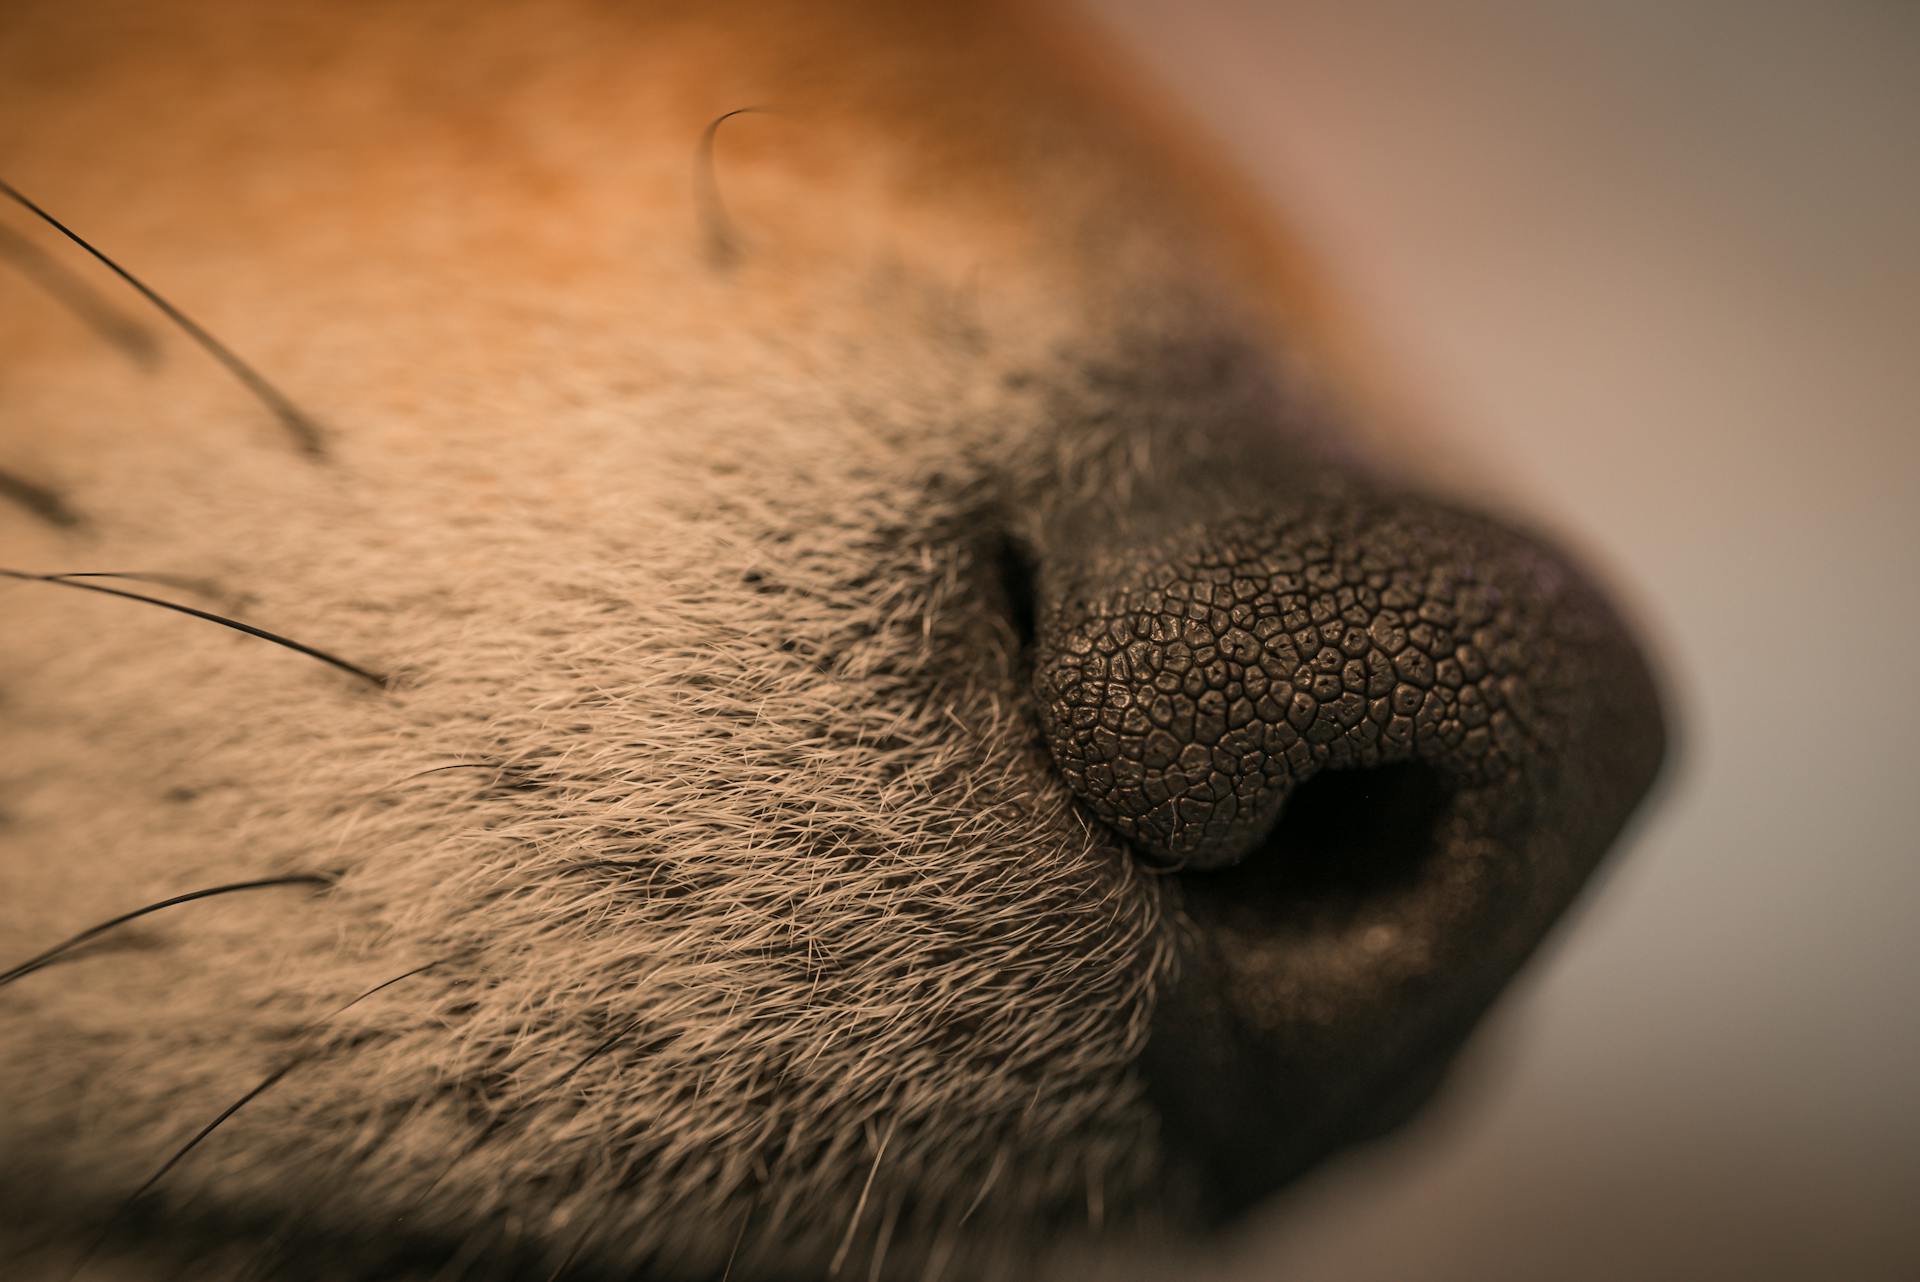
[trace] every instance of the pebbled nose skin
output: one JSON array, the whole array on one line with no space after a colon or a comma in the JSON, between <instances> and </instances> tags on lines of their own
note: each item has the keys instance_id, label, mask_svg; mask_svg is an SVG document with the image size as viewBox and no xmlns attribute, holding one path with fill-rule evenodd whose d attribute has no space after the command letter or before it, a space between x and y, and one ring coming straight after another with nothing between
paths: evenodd
<instances>
[{"instance_id":1,"label":"pebbled nose skin","mask_svg":"<svg viewBox=\"0 0 1920 1282\"><path fill-rule=\"evenodd\" d=\"M1069 523L1039 552L1034 684L1045 741L1081 803L1153 863L1178 867L1177 966L1160 995L1142 1070L1163 1119L1164 1141L1223 1213L1243 1208L1335 1147L1392 1125L1429 1091L1469 1029L1571 901L1655 776L1665 747L1660 705L1647 667L1612 608L1561 552L1497 522L1315 462L1261 476L1221 459L1218 474L1190 469L1129 512Z\"/></svg>"},{"instance_id":2,"label":"pebbled nose skin","mask_svg":"<svg viewBox=\"0 0 1920 1282\"><path fill-rule=\"evenodd\" d=\"M1099 818L1143 852L1193 870L1237 864L1271 828L1293 789L1320 772L1411 761L1431 762L1454 787L1472 787L1547 769L1578 705L1593 602L1566 614L1574 595L1567 568L1551 554L1488 523L1411 499L1329 496L1206 522L1083 564L1062 586L1039 640L1036 681L1042 727L1059 766L1077 794Z\"/></svg>"}]
</instances>

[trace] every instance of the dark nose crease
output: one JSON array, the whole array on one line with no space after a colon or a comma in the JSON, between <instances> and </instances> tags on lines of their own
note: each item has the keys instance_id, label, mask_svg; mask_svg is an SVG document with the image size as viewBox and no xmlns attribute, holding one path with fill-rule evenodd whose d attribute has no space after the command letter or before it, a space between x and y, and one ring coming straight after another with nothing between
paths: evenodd
<instances>
[{"instance_id":1,"label":"dark nose crease","mask_svg":"<svg viewBox=\"0 0 1920 1282\"><path fill-rule=\"evenodd\" d=\"M1429 500L1342 485L1208 514L1170 507L1108 539L1079 535L1040 549L1034 683L1046 743L1081 803L1150 861L1178 868L1178 966L1163 988L1142 1067L1174 1155L1187 1159L1227 1210L1256 1198L1333 1147L1392 1123L1431 1085L1467 1030L1568 904L1650 783L1664 749L1661 716L1648 670L1612 609L1565 557L1529 536Z\"/></svg>"}]
</instances>

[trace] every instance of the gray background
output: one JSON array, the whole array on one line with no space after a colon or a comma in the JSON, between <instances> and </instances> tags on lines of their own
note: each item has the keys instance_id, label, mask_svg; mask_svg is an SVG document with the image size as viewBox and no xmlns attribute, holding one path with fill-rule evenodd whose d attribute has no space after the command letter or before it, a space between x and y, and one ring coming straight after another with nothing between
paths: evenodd
<instances>
[{"instance_id":1,"label":"gray background","mask_svg":"<svg viewBox=\"0 0 1920 1282\"><path fill-rule=\"evenodd\" d=\"M1085 0L1085 5L1236 155L1326 262L1428 421L1499 462L1510 484L1619 581L1647 621L1674 685L1684 741L1659 806L1585 910L1503 1009L1440 1110L1405 1141L1345 1161L1270 1209L1219 1262L1225 1277L1308 1279L1920 1278L1920 1022L1915 1010L1920 871L1912 833L1920 727L1916 490L1920 458L1920 4L1859 0L1540 3L1259 3L1255 0Z\"/></svg>"}]
</instances>

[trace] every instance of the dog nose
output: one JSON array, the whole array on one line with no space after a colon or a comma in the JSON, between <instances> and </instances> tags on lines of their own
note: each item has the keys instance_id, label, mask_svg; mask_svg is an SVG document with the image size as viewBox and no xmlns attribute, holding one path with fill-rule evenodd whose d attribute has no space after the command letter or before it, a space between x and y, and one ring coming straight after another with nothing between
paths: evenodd
<instances>
[{"instance_id":1,"label":"dog nose","mask_svg":"<svg viewBox=\"0 0 1920 1282\"><path fill-rule=\"evenodd\" d=\"M1113 547L1054 570L1036 642L1035 686L1044 734L1060 769L1087 808L1149 858L1191 870L1235 865L1261 846L1290 795L1320 773L1422 762L1451 790L1502 789L1516 802L1539 793L1562 768L1581 717L1642 692L1618 670L1624 638L1610 612L1559 554L1489 521L1416 499L1342 496L1296 501L1282 509L1196 523L1139 546Z\"/></svg>"},{"instance_id":2,"label":"dog nose","mask_svg":"<svg viewBox=\"0 0 1920 1282\"><path fill-rule=\"evenodd\" d=\"M1242 497L1209 513L1176 502L1117 525L1117 536L1060 538L1045 550L1038 579L1034 685L1045 742L1081 804L1151 862L1176 869L1178 963L1163 989L1143 1065L1170 1147L1191 1157L1225 1205L1249 1202L1340 1143L1382 1127L1433 1081L1470 1026L1578 891L1655 775L1665 742L1650 672L1613 608L1567 556L1525 532L1418 495L1338 481Z\"/></svg>"}]
</instances>

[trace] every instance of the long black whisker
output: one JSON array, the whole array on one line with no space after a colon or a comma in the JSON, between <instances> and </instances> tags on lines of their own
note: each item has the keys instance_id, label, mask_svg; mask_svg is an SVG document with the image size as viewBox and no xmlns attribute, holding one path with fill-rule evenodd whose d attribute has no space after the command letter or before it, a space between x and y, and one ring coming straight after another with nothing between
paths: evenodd
<instances>
[{"instance_id":1,"label":"long black whisker","mask_svg":"<svg viewBox=\"0 0 1920 1282\"><path fill-rule=\"evenodd\" d=\"M710 122L703 132L696 151L695 170L695 192L705 236L708 261L717 271L733 267L740 254L738 238L721 196L715 174L714 151L716 134L721 124L733 117L745 114L765 114L765 107L744 107L723 113Z\"/></svg>"},{"instance_id":2,"label":"long black whisker","mask_svg":"<svg viewBox=\"0 0 1920 1282\"><path fill-rule=\"evenodd\" d=\"M323 430L281 391L195 321L121 265L4 180L0 178L0 193L35 215L119 276L215 359L276 416L303 452L317 459L327 455Z\"/></svg>"},{"instance_id":3,"label":"long black whisker","mask_svg":"<svg viewBox=\"0 0 1920 1282\"><path fill-rule=\"evenodd\" d=\"M76 1278L92 1260L126 1212L153 1188L158 1182L231 1117L274 1086L295 1069L310 1061L314 1056L310 1053L287 1061L224 1109L178 1149L106 1218L69 1278ZM436 960L398 975L365 991L334 1013L336 1015L392 985L439 965L440 961Z\"/></svg>"},{"instance_id":4,"label":"long black whisker","mask_svg":"<svg viewBox=\"0 0 1920 1282\"><path fill-rule=\"evenodd\" d=\"M55 300L73 313L103 340L142 367L155 365L159 349L152 334L132 319L123 315L73 272L15 230L0 225L0 258L5 258Z\"/></svg>"},{"instance_id":5,"label":"long black whisker","mask_svg":"<svg viewBox=\"0 0 1920 1282\"><path fill-rule=\"evenodd\" d=\"M333 1012L328 1018L336 1016L383 990L407 979L435 968L445 963L449 958L439 958L401 973L366 990Z\"/></svg>"},{"instance_id":6,"label":"long black whisker","mask_svg":"<svg viewBox=\"0 0 1920 1282\"><path fill-rule=\"evenodd\" d=\"M40 577L56 580L77 580L101 578L152 584L212 597L226 596L212 580L183 575L155 572L125 571L89 571L85 572L60 572L48 574Z\"/></svg>"},{"instance_id":7,"label":"long black whisker","mask_svg":"<svg viewBox=\"0 0 1920 1282\"><path fill-rule=\"evenodd\" d=\"M0 499L10 500L32 515L54 526L65 529L76 528L85 524L84 518L70 506L60 493L43 484L29 480L4 469L0 469Z\"/></svg>"},{"instance_id":8,"label":"long black whisker","mask_svg":"<svg viewBox=\"0 0 1920 1282\"><path fill-rule=\"evenodd\" d=\"M327 652L255 626L221 615L157 597L79 580L77 576L37 574L0 567L0 577L32 582L40 582L118 597L148 604L211 622L309 656L382 688L389 686L389 678Z\"/></svg>"},{"instance_id":9,"label":"long black whisker","mask_svg":"<svg viewBox=\"0 0 1920 1282\"><path fill-rule=\"evenodd\" d=\"M172 1169L222 1124L246 1105L275 1085L296 1067L306 1061L302 1058L290 1061L282 1065L224 1109L170 1156L123 1204L121 1210L137 1201L148 1192ZM109 1221L109 1225L119 1218L120 1210Z\"/></svg>"},{"instance_id":10,"label":"long black whisker","mask_svg":"<svg viewBox=\"0 0 1920 1282\"><path fill-rule=\"evenodd\" d=\"M171 897L120 915L85 930L0 974L0 988L47 965L75 948L120 926L159 910L226 894L255 889L293 885L329 886L333 879L315 874L300 874L219 885Z\"/></svg>"}]
</instances>

